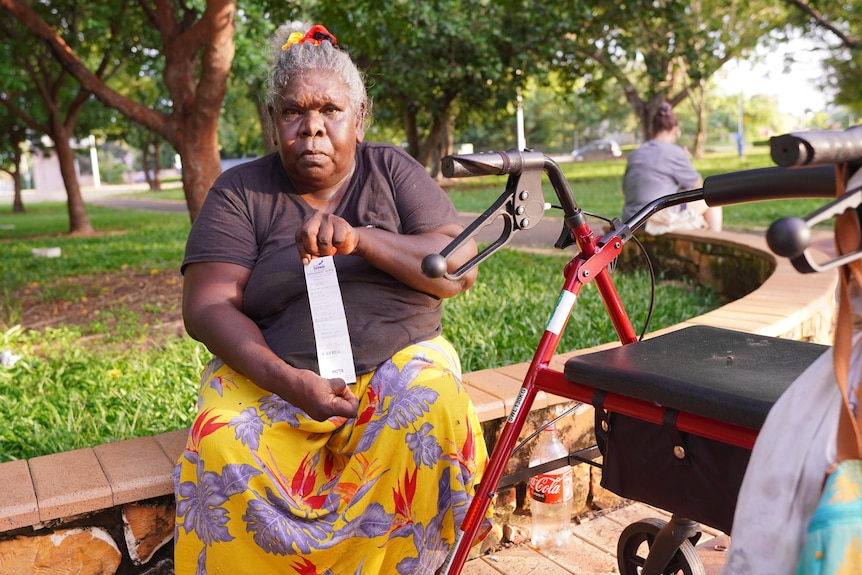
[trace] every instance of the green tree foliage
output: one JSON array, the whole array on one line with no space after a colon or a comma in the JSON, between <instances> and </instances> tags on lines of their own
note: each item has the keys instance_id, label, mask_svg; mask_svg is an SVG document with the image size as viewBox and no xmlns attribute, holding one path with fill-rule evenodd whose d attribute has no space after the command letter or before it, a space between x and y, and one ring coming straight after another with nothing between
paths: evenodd
<instances>
[{"instance_id":1,"label":"green tree foliage","mask_svg":"<svg viewBox=\"0 0 862 575\"><path fill-rule=\"evenodd\" d=\"M136 101L106 84L90 63L90 55L110 53L114 40L94 33L77 50L73 41L78 38L64 35L61 27L50 18L34 10L22 0L0 0L0 7L22 23L32 35L49 46L55 58L80 82L82 89L96 96L105 106L115 109L130 119L156 132L171 144L183 159L183 186L191 219L197 215L210 185L220 171L217 134L219 117L234 53L234 28L235 0L141 0L136 7L125 12L128 3L86 1L75 4L79 9L123 26L124 34L116 37L116 44L132 39L131 52L140 58L139 62L163 61L162 76L171 108L167 114L145 103ZM51 10L50 16L62 20L63 14L55 9L56 3L41 6ZM140 73L146 75L160 66L140 67Z\"/></svg>"},{"instance_id":2,"label":"green tree foliage","mask_svg":"<svg viewBox=\"0 0 862 575\"><path fill-rule=\"evenodd\" d=\"M845 106L853 111L857 116L862 115L862 50L849 51L845 57L835 57L830 59L829 64L832 69L833 73L830 77L832 79L831 86L835 91L834 103Z\"/></svg>"},{"instance_id":3,"label":"green tree foliage","mask_svg":"<svg viewBox=\"0 0 862 575\"><path fill-rule=\"evenodd\" d=\"M268 0L243 3L238 9L236 17L236 54L228 81L219 128L219 144L222 157L233 158L259 155L274 150L274 141L270 129L269 117L265 100L265 82L268 70L268 40L278 26L297 17L299 10L293 2Z\"/></svg>"},{"instance_id":4,"label":"green tree foliage","mask_svg":"<svg viewBox=\"0 0 862 575\"><path fill-rule=\"evenodd\" d=\"M448 147L452 122L486 123L511 113L518 89L524 86L527 78L542 78L547 62L557 45L555 27L559 25L563 11L571 18L571 8L563 10L560 2L530 2L519 0L438 0L426 2L358 0L350 3L316 2L309 5L309 16L325 23L368 75L378 120L388 124L399 122L403 126L408 152L428 166L444 146Z\"/></svg>"},{"instance_id":5,"label":"green tree foliage","mask_svg":"<svg viewBox=\"0 0 862 575\"><path fill-rule=\"evenodd\" d=\"M795 9L794 22L811 33L819 36L831 54L825 62L828 72L824 77L824 86L834 94L834 103L846 107L857 116L862 115L862 43L859 38L862 34L862 15L857 2L845 0L786 0Z\"/></svg>"},{"instance_id":6,"label":"green tree foliage","mask_svg":"<svg viewBox=\"0 0 862 575\"><path fill-rule=\"evenodd\" d=\"M627 125L634 113L646 138L652 114L661 102L691 101L700 127L687 133L707 131L706 81L730 58L746 55L757 42L785 24L789 4L813 5L806 1L734 0L632 0L617 4L594 0L550 0L538 3L521 0L424 0L420 2L359 0L349 3L327 0L291 1L255 0L235 6L235 0L145 0L128 6L86 0L82 5L101 36L90 34L80 43L60 32L55 39L36 21L28 26L64 63L103 102L146 129L137 135L129 129L124 137L136 147L153 151L165 141L183 156L184 190L193 216L218 169L218 158L257 155L273 148L262 99L267 39L277 25L291 18L326 24L368 75L376 115L369 137L402 143L424 164L437 166L436 157L448 152L457 131L459 142L471 141L482 148L511 148L515 141L515 100L519 91L524 97L528 144L557 152ZM123 71L101 85L88 75L108 48L124 46L111 62L124 61ZM51 20L67 13L62 0L37 4L50 31L61 29ZM0 6L15 15L30 5L21 0L0 0ZM0 79L0 86L27 78L7 60L10 73ZM848 99L858 101L858 81L846 83ZM115 21L123 22L123 36L104 34ZM816 5L849 7L847 1L823 0ZM849 61L847 78L859 65ZM223 34L235 25L229 41ZM841 16L850 22L855 14Z\"/></svg>"},{"instance_id":7,"label":"green tree foliage","mask_svg":"<svg viewBox=\"0 0 862 575\"><path fill-rule=\"evenodd\" d=\"M52 140L67 194L71 233L85 235L94 231L87 215L75 166L75 153L72 146L73 139L87 136L94 127L103 123L105 119L92 101L92 93L86 89L55 59L49 46L27 32L27 28L14 18L2 18L0 22L0 34L11 40L0 47L3 72L0 76L0 102L19 124L37 134L47 135ZM109 78L123 65L122 49L124 41L115 24L122 19L122 8L114 11L115 20L108 18L103 10L89 10L79 3L61 0L46 4L37 4L32 15L44 21L51 21L57 33L70 39L67 45L70 50L79 50L99 81ZM98 36L105 48L97 52L88 39Z\"/></svg>"},{"instance_id":8,"label":"green tree foliage","mask_svg":"<svg viewBox=\"0 0 862 575\"><path fill-rule=\"evenodd\" d=\"M746 55L762 38L785 21L786 7L771 0L753 0L743 3L732 0L661 0L634 0L623 3L610 3L599 0L583 0L589 7L589 17L576 24L572 22L565 50L557 62L558 68L575 82L586 78L599 95L606 94L611 79L616 81L640 123L643 139L651 137L651 121L658 107L665 101L675 106L694 94L698 106L703 110L701 126L705 130L705 98L703 91L707 80L731 58Z\"/></svg>"},{"instance_id":9,"label":"green tree foliage","mask_svg":"<svg viewBox=\"0 0 862 575\"><path fill-rule=\"evenodd\" d=\"M593 98L584 85L576 90L564 89L551 73L545 86L530 81L522 92L526 143L528 147L550 154L567 153L591 140L601 138L614 133L630 133L635 129L630 109L622 98ZM504 113L497 119L473 122L460 117L455 121L456 144L471 143L476 151L503 150L515 147L516 139L515 102L508 103Z\"/></svg>"}]
</instances>

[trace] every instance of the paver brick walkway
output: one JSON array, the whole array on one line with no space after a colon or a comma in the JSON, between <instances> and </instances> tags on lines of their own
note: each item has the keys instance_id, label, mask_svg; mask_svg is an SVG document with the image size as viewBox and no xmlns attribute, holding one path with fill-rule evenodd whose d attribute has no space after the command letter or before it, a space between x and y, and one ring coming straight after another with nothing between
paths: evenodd
<instances>
[{"instance_id":1,"label":"paver brick walkway","mask_svg":"<svg viewBox=\"0 0 862 575\"><path fill-rule=\"evenodd\" d=\"M641 519L652 517L667 521L671 517L667 512L639 503L632 503L572 527L574 536L571 546L563 550L537 551L524 544L468 561L462 570L462 575L604 575L620 573L617 565L616 550L619 537L625 527ZM703 534L696 548L707 575L717 575L723 566L729 541L728 536L702 525Z\"/></svg>"}]
</instances>

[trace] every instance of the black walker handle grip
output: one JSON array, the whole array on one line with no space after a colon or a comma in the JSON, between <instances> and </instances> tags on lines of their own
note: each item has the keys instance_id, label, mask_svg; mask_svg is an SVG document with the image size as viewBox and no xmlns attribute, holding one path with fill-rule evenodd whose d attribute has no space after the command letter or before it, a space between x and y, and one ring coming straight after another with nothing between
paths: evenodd
<instances>
[{"instance_id":1,"label":"black walker handle grip","mask_svg":"<svg viewBox=\"0 0 862 575\"><path fill-rule=\"evenodd\" d=\"M704 181L703 190L703 198L709 206L719 206L777 199L806 198L835 198L836 175L834 166L815 166L811 167L794 168L770 167L708 176Z\"/></svg>"},{"instance_id":2,"label":"black walker handle grip","mask_svg":"<svg viewBox=\"0 0 862 575\"><path fill-rule=\"evenodd\" d=\"M487 152L481 153L452 155L444 157L441 161L441 171L445 177L452 178L470 177L488 175L518 175L529 169L542 171L545 164L545 155L539 152L510 150L503 152Z\"/></svg>"},{"instance_id":3,"label":"black walker handle grip","mask_svg":"<svg viewBox=\"0 0 862 575\"><path fill-rule=\"evenodd\" d=\"M809 165L837 164L862 160L862 125L842 130L832 130L797 132L773 137L770 139L771 157L776 164L783 167Z\"/></svg>"}]
</instances>

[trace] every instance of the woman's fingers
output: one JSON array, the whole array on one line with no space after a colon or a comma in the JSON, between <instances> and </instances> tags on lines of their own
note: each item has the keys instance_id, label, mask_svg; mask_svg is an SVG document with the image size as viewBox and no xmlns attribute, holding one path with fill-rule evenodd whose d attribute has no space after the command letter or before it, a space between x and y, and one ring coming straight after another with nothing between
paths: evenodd
<instances>
[{"instance_id":1,"label":"woman's fingers","mask_svg":"<svg viewBox=\"0 0 862 575\"><path fill-rule=\"evenodd\" d=\"M335 215L319 212L314 212L306 218L296 234L296 242L300 257L305 265L314 257L322 257L342 253L352 253L356 243L351 240L353 234L353 228L343 219Z\"/></svg>"}]
</instances>

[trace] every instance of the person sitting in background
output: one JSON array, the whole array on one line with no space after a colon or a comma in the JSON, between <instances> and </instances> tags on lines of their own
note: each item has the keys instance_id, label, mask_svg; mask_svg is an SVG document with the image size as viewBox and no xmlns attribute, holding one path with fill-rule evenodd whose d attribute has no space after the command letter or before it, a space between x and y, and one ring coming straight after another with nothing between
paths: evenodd
<instances>
[{"instance_id":1,"label":"person sitting in background","mask_svg":"<svg viewBox=\"0 0 862 575\"><path fill-rule=\"evenodd\" d=\"M175 476L177 507L175 565L176 574L427 574L436 572L444 561L488 459L482 429L463 384L458 354L441 335L441 300L467 290L477 278L474 272L457 281L424 277L420 263L426 254L437 253L462 231L453 204L420 164L395 146L363 141L370 105L361 73L325 27L292 24L279 27L273 38L273 60L267 96L277 152L226 171L215 181L191 229L182 266L184 277L183 313L187 332L214 353L202 376L196 416ZM334 267L338 285L317 308L305 276L324 264ZM328 349L329 340L317 328L343 308L349 343ZM350 364L323 371L331 352L343 354L347 347ZM477 253L473 243L449 260L450 272Z\"/></svg>"},{"instance_id":2,"label":"person sitting in background","mask_svg":"<svg viewBox=\"0 0 862 575\"><path fill-rule=\"evenodd\" d=\"M628 155L626 168L623 180L623 192L625 199L622 216L625 222L648 204L661 197L678 192L702 187L704 181L692 164L688 152L676 144L679 134L678 118L669 104L663 103L653 119L653 137ZM718 231L722 229L722 207L709 207L701 200L662 210L649 219L645 227L645 232L656 235L683 229L701 229L706 228Z\"/></svg>"}]
</instances>

